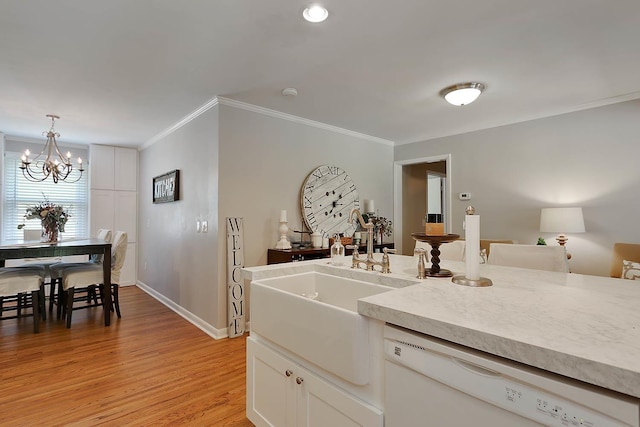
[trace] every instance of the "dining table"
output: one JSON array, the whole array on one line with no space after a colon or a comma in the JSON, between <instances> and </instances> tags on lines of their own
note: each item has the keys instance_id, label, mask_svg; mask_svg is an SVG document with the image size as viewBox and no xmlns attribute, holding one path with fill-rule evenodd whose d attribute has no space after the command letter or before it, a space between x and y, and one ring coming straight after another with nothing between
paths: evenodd
<instances>
[{"instance_id":1,"label":"dining table","mask_svg":"<svg viewBox=\"0 0 640 427\"><path fill-rule=\"evenodd\" d=\"M0 242L0 267L5 267L5 260L12 259L39 258L44 257L57 257L79 255L103 254L103 281L104 295L103 299L104 309L104 322L105 326L110 326L112 301L111 290L111 244L103 239L93 238L85 239L71 239L48 243L36 241L26 241L20 240Z\"/></svg>"}]
</instances>

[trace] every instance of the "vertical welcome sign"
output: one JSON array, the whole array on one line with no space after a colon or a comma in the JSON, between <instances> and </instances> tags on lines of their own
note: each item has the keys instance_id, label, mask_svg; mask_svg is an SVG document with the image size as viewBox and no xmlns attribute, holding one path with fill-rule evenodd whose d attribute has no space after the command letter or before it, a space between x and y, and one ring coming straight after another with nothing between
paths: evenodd
<instances>
[{"instance_id":1,"label":"vertical welcome sign","mask_svg":"<svg viewBox=\"0 0 640 427\"><path fill-rule=\"evenodd\" d=\"M243 335L245 331L244 299L245 301L244 282L241 270L244 266L243 229L243 218L227 218L227 272L228 294L228 336L232 338Z\"/></svg>"}]
</instances>

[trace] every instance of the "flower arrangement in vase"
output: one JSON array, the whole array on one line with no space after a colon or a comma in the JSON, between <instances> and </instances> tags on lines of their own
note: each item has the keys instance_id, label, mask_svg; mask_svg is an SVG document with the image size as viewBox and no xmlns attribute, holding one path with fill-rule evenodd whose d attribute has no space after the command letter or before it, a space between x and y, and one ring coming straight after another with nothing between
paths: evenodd
<instances>
[{"instance_id":1,"label":"flower arrangement in vase","mask_svg":"<svg viewBox=\"0 0 640 427\"><path fill-rule=\"evenodd\" d=\"M363 215L363 220L366 222L370 221L374 224L374 228L373 232L375 241L378 235L380 236L380 240L375 243L383 244L383 235L388 237L392 235L393 231L392 221L388 220L387 218L370 214Z\"/></svg>"},{"instance_id":2,"label":"flower arrangement in vase","mask_svg":"<svg viewBox=\"0 0 640 427\"><path fill-rule=\"evenodd\" d=\"M42 242L57 242L59 232L65 232L65 225L71 215L66 211L62 205L56 205L50 202L45 195L45 201L33 206L28 207L24 216L24 220L38 219L41 221L42 231ZM26 225L23 223L18 225L18 229L21 229Z\"/></svg>"}]
</instances>

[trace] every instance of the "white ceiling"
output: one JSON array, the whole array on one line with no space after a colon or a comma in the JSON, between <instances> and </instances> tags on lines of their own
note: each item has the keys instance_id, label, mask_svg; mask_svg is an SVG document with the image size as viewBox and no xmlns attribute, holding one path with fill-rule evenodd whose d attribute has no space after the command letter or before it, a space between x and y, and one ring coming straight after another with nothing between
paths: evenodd
<instances>
[{"instance_id":1,"label":"white ceiling","mask_svg":"<svg viewBox=\"0 0 640 427\"><path fill-rule=\"evenodd\" d=\"M323 0L331 15L323 24L311 24L301 19L301 10L309 3L301 0L90 0L0 0L0 132L14 136L41 138L41 132L49 128L48 112L62 116L56 127L63 142L140 146L218 95L399 143L412 142L537 118L640 97L640 1L636 0ZM465 81L481 81L488 89L475 103L461 108L448 105L438 94L443 87ZM280 92L285 86L298 88L298 97L283 97Z\"/></svg>"}]
</instances>

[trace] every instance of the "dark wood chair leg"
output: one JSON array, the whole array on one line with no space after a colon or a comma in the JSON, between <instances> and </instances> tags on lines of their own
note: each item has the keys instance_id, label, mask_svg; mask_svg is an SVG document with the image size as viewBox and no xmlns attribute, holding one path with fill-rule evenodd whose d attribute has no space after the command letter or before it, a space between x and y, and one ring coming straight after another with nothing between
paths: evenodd
<instances>
[{"instance_id":1,"label":"dark wood chair leg","mask_svg":"<svg viewBox=\"0 0 640 427\"><path fill-rule=\"evenodd\" d=\"M119 303L119 294L118 289L119 291L119 285L117 284L113 284L112 286L113 306L115 306L116 313L118 318L121 318L121 315Z\"/></svg>"},{"instance_id":2,"label":"dark wood chair leg","mask_svg":"<svg viewBox=\"0 0 640 427\"><path fill-rule=\"evenodd\" d=\"M94 285L90 288L92 289L93 303L97 305L99 304L98 299L98 292L100 292L100 300L102 297L101 291L98 286Z\"/></svg>"},{"instance_id":3,"label":"dark wood chair leg","mask_svg":"<svg viewBox=\"0 0 640 427\"><path fill-rule=\"evenodd\" d=\"M62 283L62 279L57 279L57 319L59 320L60 319L62 314L67 312L66 311L66 293L63 289Z\"/></svg>"},{"instance_id":4,"label":"dark wood chair leg","mask_svg":"<svg viewBox=\"0 0 640 427\"><path fill-rule=\"evenodd\" d=\"M32 291L32 295L33 315L34 329L34 333L39 333L40 315L40 297L39 299L40 290L35 290L37 291Z\"/></svg>"},{"instance_id":5,"label":"dark wood chair leg","mask_svg":"<svg viewBox=\"0 0 640 427\"><path fill-rule=\"evenodd\" d=\"M66 319L66 327L69 328L71 327L71 322L73 309L74 295L74 288L69 288L67 291L66 300L67 298Z\"/></svg>"},{"instance_id":6,"label":"dark wood chair leg","mask_svg":"<svg viewBox=\"0 0 640 427\"><path fill-rule=\"evenodd\" d=\"M18 293L16 301L17 306L16 309L17 317L21 317L23 302L24 298L24 294L22 293Z\"/></svg>"},{"instance_id":7,"label":"dark wood chair leg","mask_svg":"<svg viewBox=\"0 0 640 427\"><path fill-rule=\"evenodd\" d=\"M47 314L46 313L46 300L45 296L46 294L45 290L44 283L42 283L40 288L39 295L39 307L42 319L42 320L46 321Z\"/></svg>"},{"instance_id":8,"label":"dark wood chair leg","mask_svg":"<svg viewBox=\"0 0 640 427\"><path fill-rule=\"evenodd\" d=\"M52 278L50 282L50 286L49 305L49 313L52 313L53 311L54 300L56 299L56 288L57 282L61 279L54 279ZM58 303L59 305L59 300Z\"/></svg>"}]
</instances>

